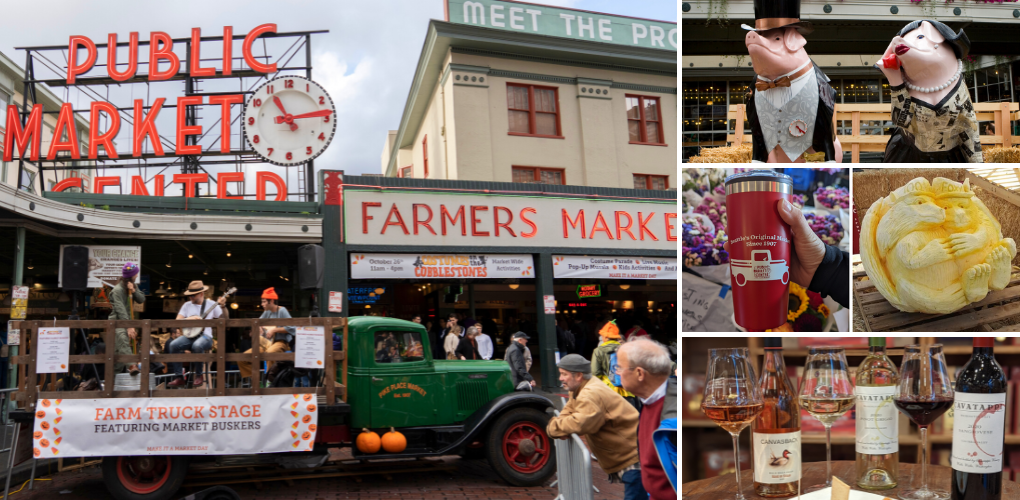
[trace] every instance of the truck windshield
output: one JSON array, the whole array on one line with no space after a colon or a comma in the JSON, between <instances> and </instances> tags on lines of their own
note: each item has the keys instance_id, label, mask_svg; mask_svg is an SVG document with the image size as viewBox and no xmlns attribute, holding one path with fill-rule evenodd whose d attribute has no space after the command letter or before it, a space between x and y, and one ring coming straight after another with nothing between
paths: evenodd
<instances>
[{"instance_id":1,"label":"truck windshield","mask_svg":"<svg viewBox=\"0 0 1020 500\"><path fill-rule=\"evenodd\" d=\"M420 361L424 360L424 350L419 332L375 332L375 357L377 363L391 363Z\"/></svg>"}]
</instances>

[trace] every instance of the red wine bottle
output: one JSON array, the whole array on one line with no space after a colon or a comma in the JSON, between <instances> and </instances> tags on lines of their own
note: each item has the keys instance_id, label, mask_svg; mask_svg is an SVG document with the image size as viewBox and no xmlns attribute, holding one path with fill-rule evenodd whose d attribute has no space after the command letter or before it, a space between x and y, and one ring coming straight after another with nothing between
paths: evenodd
<instances>
[{"instance_id":1,"label":"red wine bottle","mask_svg":"<svg viewBox=\"0 0 1020 500\"><path fill-rule=\"evenodd\" d=\"M1003 486L1002 477L1007 381L1003 370L993 356L993 337L975 337L973 341L973 356L958 374L955 391L953 438L951 460L953 472L951 491L951 500L1001 500Z\"/></svg>"}]
</instances>

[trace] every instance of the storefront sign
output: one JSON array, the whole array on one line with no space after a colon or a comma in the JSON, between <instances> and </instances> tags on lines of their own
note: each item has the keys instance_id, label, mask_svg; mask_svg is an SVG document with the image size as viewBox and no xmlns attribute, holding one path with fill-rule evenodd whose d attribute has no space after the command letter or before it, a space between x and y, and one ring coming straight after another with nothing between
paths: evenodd
<instances>
[{"instance_id":1,"label":"storefront sign","mask_svg":"<svg viewBox=\"0 0 1020 500\"><path fill-rule=\"evenodd\" d=\"M677 258L610 257L573 256L553 255L553 262L554 278L588 278L621 279L669 280L677 280Z\"/></svg>"},{"instance_id":2,"label":"storefront sign","mask_svg":"<svg viewBox=\"0 0 1020 500\"><path fill-rule=\"evenodd\" d=\"M554 295L543 295L544 307L544 313L547 315L554 315L556 312L556 301Z\"/></svg>"},{"instance_id":3,"label":"storefront sign","mask_svg":"<svg viewBox=\"0 0 1020 500\"><path fill-rule=\"evenodd\" d=\"M345 240L348 244L360 245L452 246L549 247L631 249L676 251L678 230L676 201L662 200L648 202L475 194L461 195L420 192L375 191L347 189L344 196Z\"/></svg>"},{"instance_id":4,"label":"storefront sign","mask_svg":"<svg viewBox=\"0 0 1020 500\"><path fill-rule=\"evenodd\" d=\"M36 373L68 373L70 338L70 330L66 327L39 327L38 332L38 346L36 368Z\"/></svg>"},{"instance_id":5,"label":"storefront sign","mask_svg":"<svg viewBox=\"0 0 1020 500\"><path fill-rule=\"evenodd\" d=\"M677 51L677 23L671 23L550 7L527 3L497 0L446 0L446 18L449 22L472 25L504 30L621 45Z\"/></svg>"},{"instance_id":6,"label":"storefront sign","mask_svg":"<svg viewBox=\"0 0 1020 500\"><path fill-rule=\"evenodd\" d=\"M104 283L113 288L121 278L124 265L129 262L137 264L141 264L141 246L110 246L88 245L88 275L87 288L100 288ZM62 287L62 274L64 249L67 245L61 245L58 263L58 286ZM137 286L140 282L140 276L136 275L135 280Z\"/></svg>"},{"instance_id":7,"label":"storefront sign","mask_svg":"<svg viewBox=\"0 0 1020 500\"><path fill-rule=\"evenodd\" d=\"M351 279L393 278L452 278L456 279L487 278L534 278L534 271L532 255L466 255L444 254L351 254Z\"/></svg>"},{"instance_id":8,"label":"storefront sign","mask_svg":"<svg viewBox=\"0 0 1020 500\"><path fill-rule=\"evenodd\" d=\"M348 299L351 304L377 304L386 292L386 287L382 286L363 286L361 287L348 287Z\"/></svg>"},{"instance_id":9,"label":"storefront sign","mask_svg":"<svg viewBox=\"0 0 1020 500\"><path fill-rule=\"evenodd\" d=\"M328 312L337 313L342 313L342 292L338 292L330 291L328 301Z\"/></svg>"},{"instance_id":10,"label":"storefront sign","mask_svg":"<svg viewBox=\"0 0 1020 500\"><path fill-rule=\"evenodd\" d=\"M320 326L302 326L296 327L295 346L295 367L300 368L321 369L324 367L325 355L325 340L324 327Z\"/></svg>"},{"instance_id":11,"label":"storefront sign","mask_svg":"<svg viewBox=\"0 0 1020 500\"><path fill-rule=\"evenodd\" d=\"M29 287L25 286L12 286L12 299L10 316L12 320L24 320L27 315L27 306L29 294Z\"/></svg>"},{"instance_id":12,"label":"storefront sign","mask_svg":"<svg viewBox=\"0 0 1020 500\"><path fill-rule=\"evenodd\" d=\"M268 453L312 450L318 425L316 400L312 394L290 395L167 398L67 399L40 400L36 412L33 437L34 458L143 455L224 455Z\"/></svg>"},{"instance_id":13,"label":"storefront sign","mask_svg":"<svg viewBox=\"0 0 1020 500\"><path fill-rule=\"evenodd\" d=\"M578 285L576 292L578 299L587 298L596 298L601 297L601 287L597 283L592 285Z\"/></svg>"}]
</instances>

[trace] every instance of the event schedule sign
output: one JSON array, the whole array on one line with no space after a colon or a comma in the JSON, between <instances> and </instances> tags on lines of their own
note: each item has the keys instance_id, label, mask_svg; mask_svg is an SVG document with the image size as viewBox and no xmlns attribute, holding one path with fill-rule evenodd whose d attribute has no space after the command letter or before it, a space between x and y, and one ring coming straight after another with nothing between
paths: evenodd
<instances>
[{"instance_id":1,"label":"event schedule sign","mask_svg":"<svg viewBox=\"0 0 1020 500\"><path fill-rule=\"evenodd\" d=\"M351 279L397 278L533 278L535 273L532 255L469 255L447 254L351 254Z\"/></svg>"},{"instance_id":2,"label":"event schedule sign","mask_svg":"<svg viewBox=\"0 0 1020 500\"><path fill-rule=\"evenodd\" d=\"M295 344L295 367L299 368L322 369L324 366L325 354L325 338L324 327L320 326L302 326L296 327Z\"/></svg>"},{"instance_id":3,"label":"event schedule sign","mask_svg":"<svg viewBox=\"0 0 1020 500\"><path fill-rule=\"evenodd\" d=\"M68 371L70 340L70 330L66 327L38 327L38 342L36 368L36 373L64 373Z\"/></svg>"},{"instance_id":4,"label":"event schedule sign","mask_svg":"<svg viewBox=\"0 0 1020 500\"><path fill-rule=\"evenodd\" d=\"M312 394L176 398L51 399L43 399L38 402L34 423L33 452L35 458L143 455L206 455L249 454L312 450L317 430L317 402Z\"/></svg>"},{"instance_id":5,"label":"event schedule sign","mask_svg":"<svg viewBox=\"0 0 1020 500\"><path fill-rule=\"evenodd\" d=\"M670 280L677 280L677 269L678 263L676 258L616 257L553 255L553 262L554 278L589 278L622 279Z\"/></svg>"},{"instance_id":6,"label":"event schedule sign","mask_svg":"<svg viewBox=\"0 0 1020 500\"><path fill-rule=\"evenodd\" d=\"M141 246L109 246L87 245L88 251L88 288L101 288L104 283L112 288L121 278L124 265L129 262L141 264ZM62 287L63 265L64 248L70 245L61 245L58 270L58 286ZM136 285L140 283L140 276L135 276Z\"/></svg>"}]
</instances>

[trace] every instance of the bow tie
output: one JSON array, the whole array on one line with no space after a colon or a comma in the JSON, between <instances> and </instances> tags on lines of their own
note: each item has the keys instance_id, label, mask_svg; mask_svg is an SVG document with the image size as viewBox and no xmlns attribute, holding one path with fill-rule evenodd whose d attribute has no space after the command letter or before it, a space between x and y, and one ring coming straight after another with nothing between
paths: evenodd
<instances>
[{"instance_id":1,"label":"bow tie","mask_svg":"<svg viewBox=\"0 0 1020 500\"><path fill-rule=\"evenodd\" d=\"M789 76L784 76L772 82L762 81L760 80L754 84L758 91L763 91L774 88L779 87L791 87L791 80Z\"/></svg>"}]
</instances>

